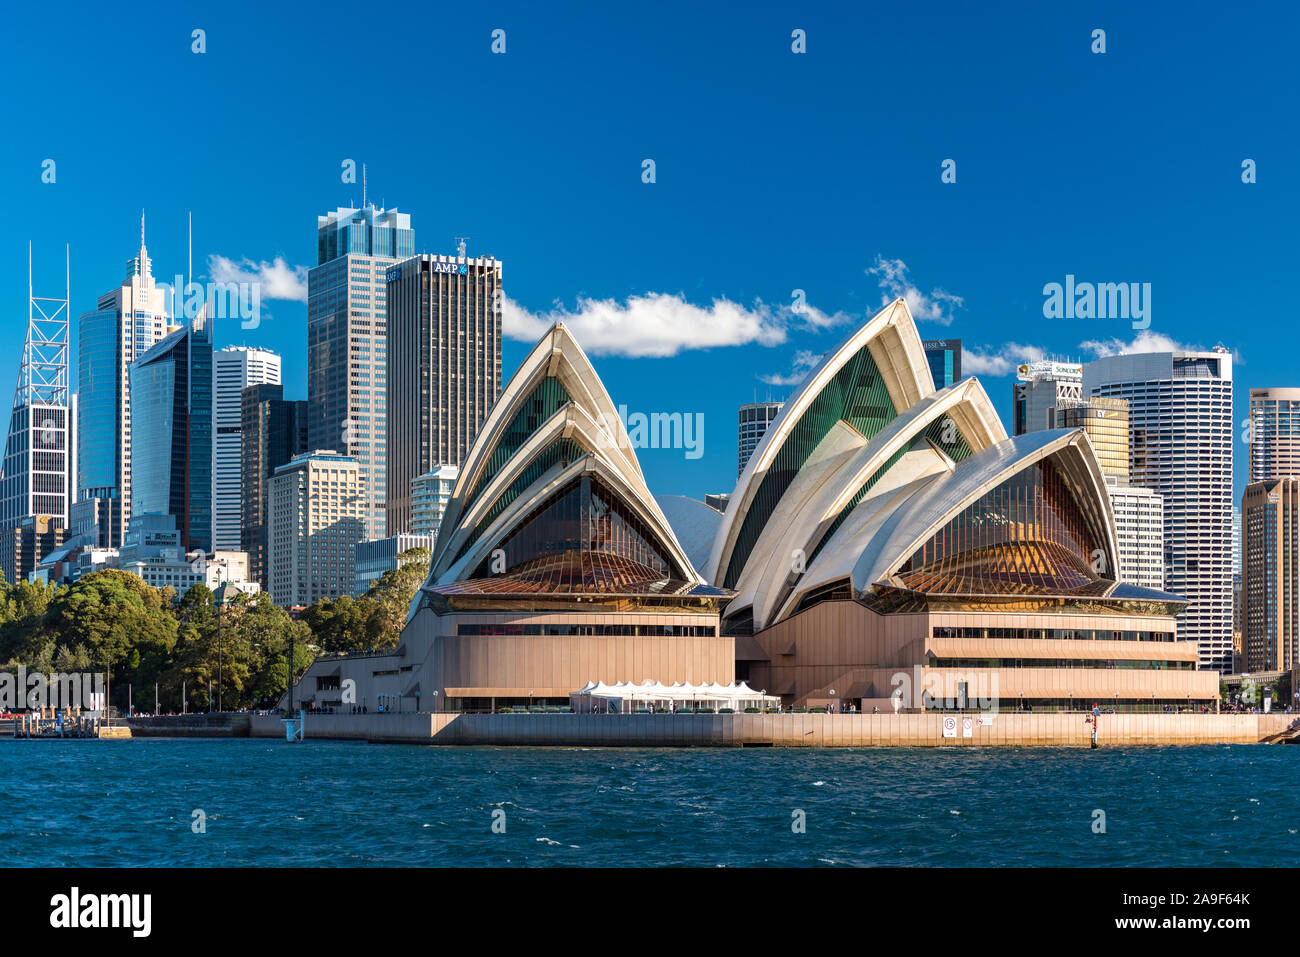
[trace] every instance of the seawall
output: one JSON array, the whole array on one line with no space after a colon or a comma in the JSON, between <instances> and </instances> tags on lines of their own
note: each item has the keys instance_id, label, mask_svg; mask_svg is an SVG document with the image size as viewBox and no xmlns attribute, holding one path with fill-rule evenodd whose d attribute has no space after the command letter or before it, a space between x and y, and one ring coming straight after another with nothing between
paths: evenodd
<instances>
[{"instance_id":1,"label":"seawall","mask_svg":"<svg viewBox=\"0 0 1300 957\"><path fill-rule=\"evenodd\" d=\"M305 721L306 738L447 745L646 747L1062 747L1089 747L1091 731L1084 714L996 714L984 725L978 715L970 716L970 737L966 737L963 716L932 714L829 715L825 714L643 715L399 713L354 715L308 714ZM1254 744L1289 727L1296 715L1102 714L1098 736L1099 746L1145 745ZM285 737L280 717L254 714L250 718L253 737ZM955 718L955 737L944 736L944 718Z\"/></svg>"},{"instance_id":2,"label":"seawall","mask_svg":"<svg viewBox=\"0 0 1300 957\"><path fill-rule=\"evenodd\" d=\"M206 714L147 716L134 716L124 720L134 737L250 737L252 715L247 713Z\"/></svg>"}]
</instances>

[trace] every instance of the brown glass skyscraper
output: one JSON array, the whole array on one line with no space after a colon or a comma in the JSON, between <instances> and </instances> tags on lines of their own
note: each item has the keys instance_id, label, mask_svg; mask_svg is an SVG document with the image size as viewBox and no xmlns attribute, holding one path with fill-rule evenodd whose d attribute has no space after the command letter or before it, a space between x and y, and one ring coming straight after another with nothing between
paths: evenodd
<instances>
[{"instance_id":1,"label":"brown glass skyscraper","mask_svg":"<svg viewBox=\"0 0 1300 957\"><path fill-rule=\"evenodd\" d=\"M419 255L387 270L387 382L386 526L388 536L411 531L411 480L441 465L460 465L501 390L501 341L502 263L493 257L467 258L462 254L456 257Z\"/></svg>"},{"instance_id":2,"label":"brown glass skyscraper","mask_svg":"<svg viewBox=\"0 0 1300 957\"><path fill-rule=\"evenodd\" d=\"M1249 484L1242 501L1244 630L1245 671L1250 672L1267 672L1295 669L1300 663L1300 574L1295 557L1300 553L1300 480L1289 477L1276 477Z\"/></svg>"}]
</instances>

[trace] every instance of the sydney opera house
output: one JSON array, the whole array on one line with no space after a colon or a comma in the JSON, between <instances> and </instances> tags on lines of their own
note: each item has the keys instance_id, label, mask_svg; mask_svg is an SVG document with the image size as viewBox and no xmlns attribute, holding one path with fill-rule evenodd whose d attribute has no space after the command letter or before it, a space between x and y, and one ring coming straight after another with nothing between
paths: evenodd
<instances>
[{"instance_id":1,"label":"sydney opera house","mask_svg":"<svg viewBox=\"0 0 1300 957\"><path fill-rule=\"evenodd\" d=\"M1175 641L1175 621L1184 599L1117 581L1115 524L1099 464L1083 430L1040 431L1009 439L981 384L971 378L936 391L915 324L901 299L881 311L824 358L785 405L750 458L724 514L689 498L651 495L616 408L575 339L562 324L548 331L509 382L468 454L437 538L429 578L415 599L398 649L382 655L320 658L303 677L295 696L310 707L345 707L344 687L357 705L433 712L567 703L590 682L730 683L741 679L792 706L827 703L870 708L1063 709L1097 704L1122 711L1217 704L1218 675L1198 670L1195 644Z\"/></svg>"}]
</instances>

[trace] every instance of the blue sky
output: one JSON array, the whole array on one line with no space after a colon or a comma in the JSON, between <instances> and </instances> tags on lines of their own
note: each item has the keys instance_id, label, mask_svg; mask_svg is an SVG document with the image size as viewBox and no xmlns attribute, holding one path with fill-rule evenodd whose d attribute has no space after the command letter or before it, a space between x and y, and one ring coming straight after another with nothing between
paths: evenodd
<instances>
[{"instance_id":1,"label":"blue sky","mask_svg":"<svg viewBox=\"0 0 1300 957\"><path fill-rule=\"evenodd\" d=\"M316 215L361 201L361 188L340 182L344 159L367 164L370 198L411 213L419 251L454 252L456 236L469 236L469 252L503 259L506 290L522 315L567 314L616 400L634 411L702 412L704 456L647 448L640 457L653 491L699 496L734 486L737 404L787 394L801 354L820 355L900 289L911 289L923 337L958 337L1007 423L1013 365L1034 353L1083 358L1136 337L1128 320L1044 319L1043 286L1073 273L1080 281L1152 283L1150 335L1188 346L1228 345L1236 354L1237 421L1244 417L1249 386L1297 385L1292 295L1300 150L1295 121L1297 12L1285 6L1070 4L764 4L744 12L698 4L311 4L309 16L263 4L141 4L117 15L100 5L13 8L0 40L1 119L7 134L0 165L11 212L0 235L1 395L13 384L25 321L27 240L35 245L37 294L62 291L64 243L71 244L73 317L118 283L136 249L141 208L158 277L184 271L187 211L194 212L196 274L210 276L214 256L251 269L283 259L291 297L295 268L314 264ZM283 353L289 395L305 398L305 301L267 300L258 330L217 323L217 344L258 343ZM792 290L803 289L820 324L790 312ZM531 343L508 341L503 360L508 377ZM193 29L206 30L207 53L191 53ZM792 30L806 30L807 53L792 53ZM1242 160L1256 161L1258 182L1242 183ZM619 324L617 337L595 333L601 316ZM1106 53L1091 53L1093 30L1106 30ZM955 159L957 182L941 183L943 160ZM496 28L506 30L506 54L490 52ZM43 160L55 159L56 182L41 182ZM656 182L642 183L642 160L654 159ZM1237 442L1239 495L1245 446Z\"/></svg>"}]
</instances>

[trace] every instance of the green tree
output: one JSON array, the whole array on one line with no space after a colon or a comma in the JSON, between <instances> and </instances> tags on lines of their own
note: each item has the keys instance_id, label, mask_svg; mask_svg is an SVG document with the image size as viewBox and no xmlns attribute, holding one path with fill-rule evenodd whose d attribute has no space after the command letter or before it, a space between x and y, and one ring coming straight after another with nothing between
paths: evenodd
<instances>
[{"instance_id":1,"label":"green tree","mask_svg":"<svg viewBox=\"0 0 1300 957\"><path fill-rule=\"evenodd\" d=\"M106 569L89 574L55 595L46 608L40 629L42 639L64 646L83 645L94 668L107 667L113 680L112 698L120 707L127 702L126 684L137 679L137 672L155 672L161 669L173 650L177 636L177 623L163 595L136 575L116 569Z\"/></svg>"},{"instance_id":2,"label":"green tree","mask_svg":"<svg viewBox=\"0 0 1300 957\"><path fill-rule=\"evenodd\" d=\"M367 635L371 640L370 647L385 649L396 647L405 626L411 602L428 577L431 557L430 550L423 548L412 548L398 555L398 569L385 571L366 593L365 598L373 602L374 607L367 625Z\"/></svg>"},{"instance_id":3,"label":"green tree","mask_svg":"<svg viewBox=\"0 0 1300 957\"><path fill-rule=\"evenodd\" d=\"M324 651L333 653L365 650L373 647L368 623L375 610L375 602L364 596L358 600L346 595L333 599L325 598L317 601L302 612L302 619L309 628L314 641Z\"/></svg>"}]
</instances>

